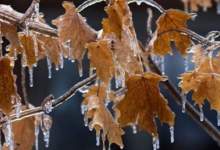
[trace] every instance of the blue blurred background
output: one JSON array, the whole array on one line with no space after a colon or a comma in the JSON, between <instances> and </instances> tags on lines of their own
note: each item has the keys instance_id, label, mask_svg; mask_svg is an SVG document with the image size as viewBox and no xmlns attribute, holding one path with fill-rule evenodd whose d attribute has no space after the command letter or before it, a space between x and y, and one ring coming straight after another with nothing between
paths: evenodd
<instances>
[{"instance_id":1,"label":"blue blurred background","mask_svg":"<svg viewBox=\"0 0 220 150\"><path fill-rule=\"evenodd\" d=\"M82 94L78 93L70 99L71 100L53 111L51 114L53 118L54 123L51 131L50 146L47 150L99 150L103 147L96 147L95 132L90 132L88 128L84 126L83 117L80 110L80 104L82 100ZM160 150L164 150L168 149L173 150L215 150L220 149L217 145L192 119L186 115L181 113L181 108L173 101L171 96L165 91L163 91L164 95L168 98L170 107L177 114L175 129L175 143L170 145L170 136L169 127L165 125L159 127L160 141ZM47 78L48 74L46 60L40 61L38 67L34 69L34 88L28 88L28 98L31 103L36 106L40 105L42 100L50 93L57 97L63 93L74 84L88 76L88 62L85 58L84 65L84 76L80 78L75 64L65 60L64 69L57 71L53 68L52 80ZM216 13L215 6L207 12L199 12L197 18L193 21L189 22L189 28L202 35L206 35L210 30L220 30L220 17ZM126 133L123 138L125 145L125 150L152 150L152 139L147 133L141 132L137 134L132 134L131 128L126 128ZM148 6L144 5L138 6L135 4L130 5L133 14L134 22L138 37L142 42L146 42L146 28L147 10ZM171 81L177 86L178 82L177 76L183 72L184 72L184 62L178 53L174 52L174 55L165 57L165 71ZM64 11L61 5L62 0L41 0L40 10L44 13L47 21L50 25L51 20L64 13ZM101 27L101 21L106 15L103 9L106 3L101 3L85 10L82 15L86 17L89 24L98 31ZM23 13L27 9L31 2L31 0L0 0L0 4L10 4L15 9ZM178 8L183 9L183 6L180 0L162 0L158 1L164 8ZM206 104L204 111L206 117L208 117L216 125L216 112L209 110L209 105ZM40 136L40 150L45 150L42 134ZM83 2L83 0L74 0L73 2L77 5ZM159 14L154 8L154 19L156 19ZM119 149L117 146L113 145L111 149ZM15 68L15 72L19 74L19 68ZM190 69L193 69L193 65L190 63ZM18 84L20 79L18 75ZM154 30L155 28L155 21L154 23ZM188 99L190 100L190 95Z\"/></svg>"}]
</instances>

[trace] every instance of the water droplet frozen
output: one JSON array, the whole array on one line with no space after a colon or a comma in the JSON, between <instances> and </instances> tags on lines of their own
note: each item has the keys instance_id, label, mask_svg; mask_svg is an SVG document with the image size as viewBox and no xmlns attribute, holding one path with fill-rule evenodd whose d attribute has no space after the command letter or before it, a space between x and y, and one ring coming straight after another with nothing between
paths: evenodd
<instances>
[{"instance_id":1,"label":"water droplet frozen","mask_svg":"<svg viewBox=\"0 0 220 150\"><path fill-rule=\"evenodd\" d=\"M85 86L82 87L78 89L79 92L83 94L84 94L88 93L90 86L85 85Z\"/></svg>"},{"instance_id":2,"label":"water droplet frozen","mask_svg":"<svg viewBox=\"0 0 220 150\"><path fill-rule=\"evenodd\" d=\"M29 68L29 86L32 87L33 87L33 68L31 68L33 67Z\"/></svg>"},{"instance_id":3,"label":"water droplet frozen","mask_svg":"<svg viewBox=\"0 0 220 150\"><path fill-rule=\"evenodd\" d=\"M88 109L86 105L82 104L81 105L81 114L84 115L87 110Z\"/></svg>"},{"instance_id":4,"label":"water droplet frozen","mask_svg":"<svg viewBox=\"0 0 220 150\"><path fill-rule=\"evenodd\" d=\"M48 78L51 79L52 75L52 64L49 57L47 55L47 59L46 57L47 61L48 69Z\"/></svg>"},{"instance_id":5,"label":"water droplet frozen","mask_svg":"<svg viewBox=\"0 0 220 150\"><path fill-rule=\"evenodd\" d=\"M85 127L88 127L88 118L86 117L84 117L84 123Z\"/></svg>"},{"instance_id":6,"label":"water droplet frozen","mask_svg":"<svg viewBox=\"0 0 220 150\"><path fill-rule=\"evenodd\" d=\"M64 60L63 55L64 54L60 53L60 58L59 62L60 64L60 68L63 69L64 67Z\"/></svg>"},{"instance_id":7,"label":"water droplet frozen","mask_svg":"<svg viewBox=\"0 0 220 150\"><path fill-rule=\"evenodd\" d=\"M203 108L202 106L199 107L200 111L200 121L203 122L204 121L204 117Z\"/></svg>"},{"instance_id":8,"label":"water droplet frozen","mask_svg":"<svg viewBox=\"0 0 220 150\"><path fill-rule=\"evenodd\" d=\"M137 134L137 128L136 124L133 124L132 127L133 134Z\"/></svg>"},{"instance_id":9,"label":"water droplet frozen","mask_svg":"<svg viewBox=\"0 0 220 150\"><path fill-rule=\"evenodd\" d=\"M173 143L174 143L174 139L175 141L174 136L174 127L172 125L170 128L170 142Z\"/></svg>"},{"instance_id":10,"label":"water droplet frozen","mask_svg":"<svg viewBox=\"0 0 220 150\"><path fill-rule=\"evenodd\" d=\"M182 113L185 113L186 111L186 102L187 100L184 93L182 92L181 91L182 101Z\"/></svg>"},{"instance_id":11,"label":"water droplet frozen","mask_svg":"<svg viewBox=\"0 0 220 150\"><path fill-rule=\"evenodd\" d=\"M157 137L153 137L152 143L153 145L153 150L157 150Z\"/></svg>"},{"instance_id":12,"label":"water droplet frozen","mask_svg":"<svg viewBox=\"0 0 220 150\"><path fill-rule=\"evenodd\" d=\"M160 61L160 66L162 75L165 75L165 58L163 56Z\"/></svg>"},{"instance_id":13,"label":"water droplet frozen","mask_svg":"<svg viewBox=\"0 0 220 150\"><path fill-rule=\"evenodd\" d=\"M137 5L139 5L140 6L142 2L142 0L136 0Z\"/></svg>"},{"instance_id":14,"label":"water droplet frozen","mask_svg":"<svg viewBox=\"0 0 220 150\"><path fill-rule=\"evenodd\" d=\"M46 148L49 147L50 132L51 126L52 128L52 123L53 123L52 119L49 115L43 114L42 119L42 124L41 129L43 133L45 145Z\"/></svg>"}]
</instances>

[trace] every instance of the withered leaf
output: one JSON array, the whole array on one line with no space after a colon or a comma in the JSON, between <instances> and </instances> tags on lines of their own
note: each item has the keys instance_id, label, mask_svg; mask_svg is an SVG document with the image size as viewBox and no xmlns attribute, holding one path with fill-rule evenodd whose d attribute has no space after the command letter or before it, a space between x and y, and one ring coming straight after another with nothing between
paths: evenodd
<instances>
[{"instance_id":1,"label":"withered leaf","mask_svg":"<svg viewBox=\"0 0 220 150\"><path fill-rule=\"evenodd\" d=\"M148 72L150 73L146 73L143 75L136 75L129 77L127 81L126 80L127 91L125 94L124 98L117 104L116 103L115 109L118 115L118 120L121 126L124 127L130 125L137 124L142 130L146 131L151 135L157 136L157 128L155 120L156 117L158 117L161 123L166 123L171 126L175 125L174 124L175 119L175 115L168 106L167 101L162 95L160 92L159 87L159 82L165 80L165 78L156 74L152 73Z\"/></svg>"},{"instance_id":2,"label":"withered leaf","mask_svg":"<svg viewBox=\"0 0 220 150\"><path fill-rule=\"evenodd\" d=\"M119 126L119 125L113 117L109 110L106 108L104 103L105 89L103 86L97 87L99 86L93 86L85 96L84 101L83 99L82 105L87 107L87 110L84 117L87 119L85 120L91 119L91 122L89 123L89 127L96 130L96 133L99 137L99 134L102 138L103 142L105 142L106 138L107 138L110 144L113 144L114 143L118 145L122 148L123 148L123 144L122 137L121 137L124 133L124 132Z\"/></svg>"},{"instance_id":3,"label":"withered leaf","mask_svg":"<svg viewBox=\"0 0 220 150\"><path fill-rule=\"evenodd\" d=\"M21 52L21 49L19 40L17 32L17 26L16 24L12 24L8 22L2 21L0 19L0 29L2 36L4 36L8 41L9 39L10 44L7 50L8 50L11 57L16 56L14 55L18 53Z\"/></svg>"},{"instance_id":4,"label":"withered leaf","mask_svg":"<svg viewBox=\"0 0 220 150\"><path fill-rule=\"evenodd\" d=\"M36 51L35 51L36 49L34 48L37 48L34 42L35 42L33 36L29 34L30 35L25 34L21 32L19 34L19 39L23 49L23 54L22 52L23 58L23 65L25 66L29 66L27 67L32 68L37 62Z\"/></svg>"},{"instance_id":5,"label":"withered leaf","mask_svg":"<svg viewBox=\"0 0 220 150\"><path fill-rule=\"evenodd\" d=\"M219 57L210 58L204 56L203 60L201 62L197 68L193 71L185 73L182 74L180 78L181 78L181 81L179 85L184 93L187 93L191 91L193 92L192 98L199 107L202 107L206 99L207 100L208 100L211 106L211 108L219 112L220 112L220 97L219 99L220 93L219 94L220 86L220 71L219 66L220 64Z\"/></svg>"},{"instance_id":6,"label":"withered leaf","mask_svg":"<svg viewBox=\"0 0 220 150\"><path fill-rule=\"evenodd\" d=\"M212 1L210 0L182 0L185 6L185 7L189 8L188 7L192 10L190 11L198 11L199 9L199 7L203 7L203 11L204 9L206 12L207 8L213 7L212 6Z\"/></svg>"},{"instance_id":7,"label":"withered leaf","mask_svg":"<svg viewBox=\"0 0 220 150\"><path fill-rule=\"evenodd\" d=\"M45 55L50 59L51 63L55 64L56 67L60 67L59 66L61 62L60 61L60 57L64 57L62 56L63 54L62 49L59 43L57 38L53 37L50 37L42 34L38 34L37 37L37 39L41 45L42 48L44 52L44 56Z\"/></svg>"},{"instance_id":8,"label":"withered leaf","mask_svg":"<svg viewBox=\"0 0 220 150\"><path fill-rule=\"evenodd\" d=\"M108 42L110 41L104 40L99 40L96 42L91 42L87 45L88 51L88 56L90 60L91 66L96 68L96 72L100 79L107 85L113 76L115 72L115 68L113 60L113 55L111 49L111 43Z\"/></svg>"},{"instance_id":9,"label":"withered leaf","mask_svg":"<svg viewBox=\"0 0 220 150\"><path fill-rule=\"evenodd\" d=\"M112 42L112 49L113 53L116 63L117 70L121 70L122 69L127 73L132 74L137 73L141 73L142 71L142 66L140 60L141 51L136 35L132 19L132 15L126 0L112 0L108 6L107 5L106 11L108 16L109 17L104 19L102 23L103 25L103 37L108 40Z\"/></svg>"},{"instance_id":10,"label":"withered leaf","mask_svg":"<svg viewBox=\"0 0 220 150\"><path fill-rule=\"evenodd\" d=\"M89 42L95 41L96 37L96 31L91 28L86 22L85 18L82 17L77 11L73 3L65 1L63 2L63 6L65 9L65 14L52 21L53 24L57 26L58 30L59 41L61 45L65 45L65 44L69 43L70 48L69 57L73 59L77 59L77 60L81 61L85 53L85 44Z\"/></svg>"},{"instance_id":11,"label":"withered leaf","mask_svg":"<svg viewBox=\"0 0 220 150\"><path fill-rule=\"evenodd\" d=\"M183 11L172 9L170 9L165 12L165 13L161 15L157 21L157 28L151 43L154 46L152 47L153 53L154 53L158 55L165 55L169 53L172 53L172 49L170 45L171 41L174 41L177 49L182 55L185 55L187 51L191 44L191 40L189 36L181 33L180 31L188 29L187 28L187 23L186 25L187 20L191 19L191 15Z\"/></svg>"},{"instance_id":12,"label":"withered leaf","mask_svg":"<svg viewBox=\"0 0 220 150\"><path fill-rule=\"evenodd\" d=\"M0 99L1 97L0 103L0 107L5 113L9 113L11 110L12 102L11 104L12 100L19 100L20 98L20 97L17 92L16 81L16 77L13 73L13 68L11 65L12 62L9 57L1 57L0 60Z\"/></svg>"}]
</instances>

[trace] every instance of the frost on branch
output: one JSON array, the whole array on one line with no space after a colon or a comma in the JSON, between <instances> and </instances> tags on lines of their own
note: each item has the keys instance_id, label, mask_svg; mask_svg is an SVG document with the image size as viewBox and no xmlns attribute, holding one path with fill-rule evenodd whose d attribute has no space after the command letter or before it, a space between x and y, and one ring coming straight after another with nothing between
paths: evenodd
<instances>
[{"instance_id":1,"label":"frost on branch","mask_svg":"<svg viewBox=\"0 0 220 150\"><path fill-rule=\"evenodd\" d=\"M123 127L130 125L137 124L140 129L141 129L148 132L152 136L156 137L158 136L156 123L154 119L158 117L161 123L166 123L173 128L175 119L175 115L168 106L167 101L162 95L160 92L159 87L159 82L167 79L163 77L153 73L146 73L143 75L136 75L129 77L127 81L126 80L127 91L124 97L115 107L120 125Z\"/></svg>"},{"instance_id":2,"label":"frost on branch","mask_svg":"<svg viewBox=\"0 0 220 150\"><path fill-rule=\"evenodd\" d=\"M13 73L13 66L12 68L13 63L9 57L1 57L0 60L0 95L1 99L0 104L1 109L6 113L9 113L11 110L12 106L12 102L20 101L20 97L17 92L16 81L16 77Z\"/></svg>"},{"instance_id":3,"label":"frost on branch","mask_svg":"<svg viewBox=\"0 0 220 150\"><path fill-rule=\"evenodd\" d=\"M101 136L102 138L103 143L103 147L105 147L106 138L108 139L109 145L113 144L114 143L120 146L120 148L123 148L122 136L124 132L119 126L119 125L110 112L105 106L104 102L105 98L105 88L101 84L98 88L98 86L93 86L85 96L84 101L83 99L82 106L83 106L87 108L85 112L85 120L87 120L91 119L91 122L89 122L89 126L90 130L95 129L97 137L97 140L98 140L100 139L98 137ZM99 145L99 141L98 141L97 142L97 145Z\"/></svg>"},{"instance_id":4,"label":"frost on branch","mask_svg":"<svg viewBox=\"0 0 220 150\"><path fill-rule=\"evenodd\" d=\"M152 46L153 53L157 54L158 55L165 55L169 53L172 53L171 42L172 41L174 41L177 49L182 55L186 55L186 53L188 49L191 45L191 40L189 36L180 32L180 31L188 29L187 28L187 23L186 25L187 20L191 19L192 16L189 14L185 12L179 10L171 9L170 9L165 12L165 13L161 15L157 21L157 28L153 38L151 42Z\"/></svg>"},{"instance_id":5,"label":"frost on branch","mask_svg":"<svg viewBox=\"0 0 220 150\"><path fill-rule=\"evenodd\" d=\"M65 45L69 44L69 55L68 53L69 58L73 60L75 59L79 61L80 64L82 60L85 53L85 44L92 41L95 41L96 37L96 31L91 28L86 22L86 19L81 16L76 10L75 6L70 2L65 1L63 2L63 6L65 9L65 14L61 16L54 20L53 19L53 24L57 26L58 28L58 33L60 45Z\"/></svg>"},{"instance_id":6,"label":"frost on branch","mask_svg":"<svg viewBox=\"0 0 220 150\"><path fill-rule=\"evenodd\" d=\"M183 92L187 93L191 91L193 92L192 98L199 107L201 108L206 100L208 100L212 109L216 110L218 113L220 110L220 92L219 94L220 86L220 68L219 70L220 62L220 56L212 57L210 57L206 55L201 53L202 50L205 51L199 46L196 47L201 49L197 49L196 53L194 55L196 59L195 61L197 66L196 66L195 70L188 72L182 74L181 77L180 87L182 88Z\"/></svg>"}]
</instances>

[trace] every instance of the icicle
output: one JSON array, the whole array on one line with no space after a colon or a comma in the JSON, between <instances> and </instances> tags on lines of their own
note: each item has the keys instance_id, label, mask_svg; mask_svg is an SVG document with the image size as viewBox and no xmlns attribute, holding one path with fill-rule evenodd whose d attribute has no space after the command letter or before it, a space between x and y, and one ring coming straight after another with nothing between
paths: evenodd
<instances>
[{"instance_id":1,"label":"icicle","mask_svg":"<svg viewBox=\"0 0 220 150\"><path fill-rule=\"evenodd\" d=\"M170 142L173 143L174 143L174 139L175 141L174 136L174 127L172 125L170 128Z\"/></svg>"},{"instance_id":2,"label":"icicle","mask_svg":"<svg viewBox=\"0 0 220 150\"><path fill-rule=\"evenodd\" d=\"M157 150L157 137L153 137L153 142L152 140L153 144L153 150Z\"/></svg>"},{"instance_id":3,"label":"icicle","mask_svg":"<svg viewBox=\"0 0 220 150\"><path fill-rule=\"evenodd\" d=\"M186 58L184 60L184 68L185 72L189 70L189 65L188 56L186 56Z\"/></svg>"},{"instance_id":4,"label":"icicle","mask_svg":"<svg viewBox=\"0 0 220 150\"><path fill-rule=\"evenodd\" d=\"M87 106L83 104L81 104L81 114L84 115L87 110Z\"/></svg>"},{"instance_id":5,"label":"icicle","mask_svg":"<svg viewBox=\"0 0 220 150\"><path fill-rule=\"evenodd\" d=\"M46 148L49 147L49 142L50 134L50 130L52 126L52 119L49 115L43 114L42 123L42 128L41 128L43 133L45 145Z\"/></svg>"},{"instance_id":6,"label":"icicle","mask_svg":"<svg viewBox=\"0 0 220 150\"><path fill-rule=\"evenodd\" d=\"M82 62L79 62L78 65L79 76L82 77L83 77L83 69Z\"/></svg>"},{"instance_id":7,"label":"icicle","mask_svg":"<svg viewBox=\"0 0 220 150\"><path fill-rule=\"evenodd\" d=\"M220 112L217 112L217 126L220 126Z\"/></svg>"},{"instance_id":8,"label":"icicle","mask_svg":"<svg viewBox=\"0 0 220 150\"><path fill-rule=\"evenodd\" d=\"M33 87L33 68L31 68L33 67L29 68L29 86L32 87Z\"/></svg>"},{"instance_id":9,"label":"icicle","mask_svg":"<svg viewBox=\"0 0 220 150\"><path fill-rule=\"evenodd\" d=\"M218 0L217 1L217 7L216 5L217 9L217 14L220 14L220 1Z\"/></svg>"},{"instance_id":10,"label":"icicle","mask_svg":"<svg viewBox=\"0 0 220 150\"><path fill-rule=\"evenodd\" d=\"M204 115L202 106L199 107L200 111L200 121L203 122L204 120Z\"/></svg>"},{"instance_id":11,"label":"icicle","mask_svg":"<svg viewBox=\"0 0 220 150\"><path fill-rule=\"evenodd\" d=\"M97 131L96 134L96 146L100 146L100 131Z\"/></svg>"},{"instance_id":12,"label":"icicle","mask_svg":"<svg viewBox=\"0 0 220 150\"><path fill-rule=\"evenodd\" d=\"M185 113L186 109L186 102L187 100L184 93L182 91L181 94L182 98L183 96L182 101L182 113Z\"/></svg>"},{"instance_id":13,"label":"icicle","mask_svg":"<svg viewBox=\"0 0 220 150\"><path fill-rule=\"evenodd\" d=\"M161 148L160 147L160 142L159 138L157 138L156 145L157 149Z\"/></svg>"},{"instance_id":14,"label":"icicle","mask_svg":"<svg viewBox=\"0 0 220 150\"><path fill-rule=\"evenodd\" d=\"M14 150L14 146L13 135L11 126L11 122L9 119L4 125L3 129L3 133L5 138L5 143L8 148L9 146L9 150Z\"/></svg>"},{"instance_id":15,"label":"icicle","mask_svg":"<svg viewBox=\"0 0 220 150\"><path fill-rule=\"evenodd\" d=\"M108 150L111 150L111 143L109 143L108 148Z\"/></svg>"},{"instance_id":16,"label":"icicle","mask_svg":"<svg viewBox=\"0 0 220 150\"><path fill-rule=\"evenodd\" d=\"M137 134L137 128L136 124L133 124L132 127L133 134Z\"/></svg>"},{"instance_id":17,"label":"icicle","mask_svg":"<svg viewBox=\"0 0 220 150\"><path fill-rule=\"evenodd\" d=\"M84 123L85 127L88 127L88 118L84 116Z\"/></svg>"},{"instance_id":18,"label":"icicle","mask_svg":"<svg viewBox=\"0 0 220 150\"><path fill-rule=\"evenodd\" d=\"M22 104L21 104L20 100L17 100L16 104L15 102L15 109L16 117L19 118L20 116L21 108Z\"/></svg>"},{"instance_id":19,"label":"icicle","mask_svg":"<svg viewBox=\"0 0 220 150\"><path fill-rule=\"evenodd\" d=\"M51 79L52 77L52 64L48 56L47 55L47 59L48 71L48 78Z\"/></svg>"},{"instance_id":20,"label":"icicle","mask_svg":"<svg viewBox=\"0 0 220 150\"><path fill-rule=\"evenodd\" d=\"M40 149L38 147L38 143L39 129L39 125L38 121L40 120L35 120L35 150L36 150Z\"/></svg>"},{"instance_id":21,"label":"icicle","mask_svg":"<svg viewBox=\"0 0 220 150\"><path fill-rule=\"evenodd\" d=\"M64 68L64 62L63 55L64 54L60 53L60 58L59 61L61 70L62 69Z\"/></svg>"},{"instance_id":22,"label":"icicle","mask_svg":"<svg viewBox=\"0 0 220 150\"><path fill-rule=\"evenodd\" d=\"M161 59L160 63L161 71L162 75L165 75L165 58L163 57L161 58L159 59Z\"/></svg>"}]
</instances>

